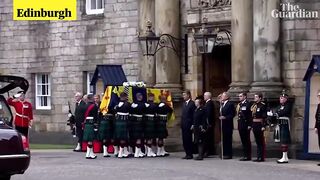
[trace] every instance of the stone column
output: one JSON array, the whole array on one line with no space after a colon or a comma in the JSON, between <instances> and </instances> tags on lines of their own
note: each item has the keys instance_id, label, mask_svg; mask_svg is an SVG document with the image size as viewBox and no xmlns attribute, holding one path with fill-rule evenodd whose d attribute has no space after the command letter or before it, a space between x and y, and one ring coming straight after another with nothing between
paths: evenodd
<instances>
[{"instance_id":1,"label":"stone column","mask_svg":"<svg viewBox=\"0 0 320 180\"><path fill-rule=\"evenodd\" d=\"M181 88L180 59L172 49L164 48L157 52L156 57L156 87L160 88L164 88L171 89L172 92L177 91ZM155 0L155 15L156 13L155 22L155 31L158 36L162 34L169 34L175 37L180 38L180 11L179 0L173 0L167 1L159 0Z\"/></svg>"},{"instance_id":2,"label":"stone column","mask_svg":"<svg viewBox=\"0 0 320 180\"><path fill-rule=\"evenodd\" d=\"M155 57L151 56L145 56L141 55L140 66L140 74L139 80L143 81L146 83L147 87L152 87L155 85L156 81L155 59ZM155 21L155 13L154 15L155 9L155 1L153 0L139 0L139 31L142 36L146 31L147 27L146 26L146 22L150 20L153 24Z\"/></svg>"},{"instance_id":3,"label":"stone column","mask_svg":"<svg viewBox=\"0 0 320 180\"><path fill-rule=\"evenodd\" d=\"M229 92L234 93L238 93L245 90L249 90L252 82L253 76L252 71L253 73L253 28L252 30L253 24L253 4L252 0L236 0L232 2L232 17L231 21L232 39L232 82L230 86Z\"/></svg>"},{"instance_id":4,"label":"stone column","mask_svg":"<svg viewBox=\"0 0 320 180\"><path fill-rule=\"evenodd\" d=\"M254 12L253 16L254 22L253 30L254 32L254 54L254 69L253 67L254 75L254 81L251 86L252 86L251 92L263 92L266 98L278 97L283 87L281 76L280 46L280 19L271 17L271 11L274 9L278 9L279 7L280 0L253 0Z\"/></svg>"}]
</instances>

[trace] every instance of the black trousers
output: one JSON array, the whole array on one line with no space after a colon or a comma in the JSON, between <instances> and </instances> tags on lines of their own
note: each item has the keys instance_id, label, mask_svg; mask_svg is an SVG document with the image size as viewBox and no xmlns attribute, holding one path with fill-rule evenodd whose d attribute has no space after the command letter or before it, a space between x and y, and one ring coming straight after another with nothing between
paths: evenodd
<instances>
[{"instance_id":1,"label":"black trousers","mask_svg":"<svg viewBox=\"0 0 320 180\"><path fill-rule=\"evenodd\" d=\"M232 158L233 154L232 143L233 125L233 120L231 119L224 119L226 120L222 120L222 130L223 148L223 156L228 156L228 157Z\"/></svg>"},{"instance_id":2,"label":"black trousers","mask_svg":"<svg viewBox=\"0 0 320 180\"><path fill-rule=\"evenodd\" d=\"M318 139L319 149L320 147L320 127L317 127L318 131L317 130L318 134Z\"/></svg>"},{"instance_id":3,"label":"black trousers","mask_svg":"<svg viewBox=\"0 0 320 180\"><path fill-rule=\"evenodd\" d=\"M238 127L240 138L242 143L243 151L243 156L247 158L251 158L251 148L250 131L252 130L248 130L248 126L244 122L238 121Z\"/></svg>"},{"instance_id":4,"label":"black trousers","mask_svg":"<svg viewBox=\"0 0 320 180\"><path fill-rule=\"evenodd\" d=\"M208 155L212 155L216 154L215 149L215 148L214 127L212 126L208 128L204 136L204 153Z\"/></svg>"},{"instance_id":5,"label":"black trousers","mask_svg":"<svg viewBox=\"0 0 320 180\"><path fill-rule=\"evenodd\" d=\"M263 126L262 125L260 122L253 122L252 126L254 135L255 136L255 140L257 145L257 158L261 158L263 161L265 157L265 145L264 132L261 130Z\"/></svg>"},{"instance_id":6,"label":"black trousers","mask_svg":"<svg viewBox=\"0 0 320 180\"><path fill-rule=\"evenodd\" d=\"M78 139L78 143L80 143L80 146L83 140L83 132L82 125L79 126L78 124L76 127L76 135Z\"/></svg>"},{"instance_id":7,"label":"black trousers","mask_svg":"<svg viewBox=\"0 0 320 180\"><path fill-rule=\"evenodd\" d=\"M28 137L28 133L29 129L30 128L26 127L15 126L15 129L20 133L26 137Z\"/></svg>"},{"instance_id":8,"label":"black trousers","mask_svg":"<svg viewBox=\"0 0 320 180\"><path fill-rule=\"evenodd\" d=\"M185 152L187 156L192 156L193 154L193 146L192 135L191 126L190 126L184 125L186 126L182 126L182 135L183 145Z\"/></svg>"}]
</instances>

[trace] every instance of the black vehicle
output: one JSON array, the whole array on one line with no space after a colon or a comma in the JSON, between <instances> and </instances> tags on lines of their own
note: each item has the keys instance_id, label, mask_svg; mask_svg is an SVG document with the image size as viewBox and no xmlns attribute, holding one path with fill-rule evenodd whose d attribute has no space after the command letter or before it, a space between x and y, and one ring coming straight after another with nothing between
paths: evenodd
<instances>
[{"instance_id":1,"label":"black vehicle","mask_svg":"<svg viewBox=\"0 0 320 180\"><path fill-rule=\"evenodd\" d=\"M30 156L29 143L27 138L16 131L12 127L13 116L9 106L3 94L8 92L14 88L19 87L26 92L29 86L28 81L21 77L13 76L0 76L0 82L6 83L5 87L1 86L0 91L0 180L9 180L13 174L23 174L29 166L30 160Z\"/></svg>"}]
</instances>

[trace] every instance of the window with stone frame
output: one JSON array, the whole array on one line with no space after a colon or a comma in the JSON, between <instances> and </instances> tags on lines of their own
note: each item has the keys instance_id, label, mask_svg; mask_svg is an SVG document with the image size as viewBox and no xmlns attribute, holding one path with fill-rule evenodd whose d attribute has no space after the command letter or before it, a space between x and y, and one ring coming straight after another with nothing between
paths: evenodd
<instances>
[{"instance_id":1,"label":"window with stone frame","mask_svg":"<svg viewBox=\"0 0 320 180\"><path fill-rule=\"evenodd\" d=\"M93 14L103 14L104 10L104 0L86 0L86 14L90 15Z\"/></svg>"},{"instance_id":2,"label":"window with stone frame","mask_svg":"<svg viewBox=\"0 0 320 180\"><path fill-rule=\"evenodd\" d=\"M86 85L87 89L87 94L93 94L93 92L94 90L92 85L90 85L92 78L94 74L94 72L87 72L87 81Z\"/></svg>"},{"instance_id":3,"label":"window with stone frame","mask_svg":"<svg viewBox=\"0 0 320 180\"><path fill-rule=\"evenodd\" d=\"M49 110L51 109L51 82L50 75L45 73L38 73L40 74L35 74L35 91L36 109L40 109Z\"/></svg>"}]
</instances>

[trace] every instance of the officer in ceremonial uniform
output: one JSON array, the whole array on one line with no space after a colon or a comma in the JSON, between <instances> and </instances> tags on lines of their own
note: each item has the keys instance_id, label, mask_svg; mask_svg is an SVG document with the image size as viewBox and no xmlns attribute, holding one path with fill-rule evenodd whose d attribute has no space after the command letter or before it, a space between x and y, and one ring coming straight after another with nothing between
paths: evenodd
<instances>
[{"instance_id":1,"label":"officer in ceremonial uniform","mask_svg":"<svg viewBox=\"0 0 320 180\"><path fill-rule=\"evenodd\" d=\"M252 121L251 104L247 99L247 93L245 92L243 92L239 94L239 102L236 108L238 123L238 127L239 133L243 148L243 157L239 160L242 161L247 161L251 160L251 146L250 133L252 125Z\"/></svg>"},{"instance_id":2,"label":"officer in ceremonial uniform","mask_svg":"<svg viewBox=\"0 0 320 180\"><path fill-rule=\"evenodd\" d=\"M88 94L87 97L87 108L85 114L85 118L83 134L83 140L87 142L88 142L86 157L88 159L95 159L97 156L94 154L93 149L93 141L95 138L95 131L98 131L97 127L98 121L98 107L94 102L93 96L92 94Z\"/></svg>"},{"instance_id":3,"label":"officer in ceremonial uniform","mask_svg":"<svg viewBox=\"0 0 320 180\"><path fill-rule=\"evenodd\" d=\"M277 108L275 113L269 112L268 111L268 116L276 116L277 118L277 123L279 127L280 133L279 132L280 138L281 148L283 155L281 159L277 160L277 163L288 163L289 159L288 158L288 144L292 143L291 142L290 131L290 122L291 110L291 106L288 102L288 95L284 93L282 93L279 98L280 104Z\"/></svg>"},{"instance_id":4,"label":"officer in ceremonial uniform","mask_svg":"<svg viewBox=\"0 0 320 180\"><path fill-rule=\"evenodd\" d=\"M142 151L141 149L143 144L142 141L144 133L143 120L143 114L145 113L145 109L146 107L144 102L143 101L143 96L141 93L137 93L136 96L136 102L132 103L131 106L130 112L131 116L130 121L130 130L129 135L130 139L135 145L135 151L134 156L135 158L144 157L145 155Z\"/></svg>"},{"instance_id":5,"label":"officer in ceremonial uniform","mask_svg":"<svg viewBox=\"0 0 320 180\"><path fill-rule=\"evenodd\" d=\"M194 159L197 160L203 160L204 148L204 138L207 127L207 123L206 120L207 120L206 116L206 112L204 106L204 99L203 101L202 97L197 97L195 101L195 105L196 107L193 118L193 124L191 128L193 130L194 136L194 143L197 145L198 149L198 156Z\"/></svg>"},{"instance_id":6,"label":"officer in ceremonial uniform","mask_svg":"<svg viewBox=\"0 0 320 180\"><path fill-rule=\"evenodd\" d=\"M318 136L318 143L320 148L320 91L317 95L318 100L317 111L316 109L315 120L315 132ZM320 166L320 164L317 165Z\"/></svg>"},{"instance_id":7,"label":"officer in ceremonial uniform","mask_svg":"<svg viewBox=\"0 0 320 180\"><path fill-rule=\"evenodd\" d=\"M257 146L257 159L253 161L258 162L263 162L265 159L265 139L264 135L265 127L265 122L267 115L267 108L265 104L265 103L262 102L263 96L261 93L258 93L254 95L254 103L251 107L253 121L252 122L252 127L255 139Z\"/></svg>"},{"instance_id":8,"label":"officer in ceremonial uniform","mask_svg":"<svg viewBox=\"0 0 320 180\"><path fill-rule=\"evenodd\" d=\"M157 138L156 137L156 117L157 105L158 104L154 103L154 95L153 93L149 93L148 96L148 101L149 102L145 103L146 110L145 108L144 121L145 123L144 136L147 142L145 143L147 144L146 153L147 157L155 157L156 155L151 148L152 146L153 139Z\"/></svg>"},{"instance_id":9,"label":"officer in ceremonial uniform","mask_svg":"<svg viewBox=\"0 0 320 180\"><path fill-rule=\"evenodd\" d=\"M116 117L114 123L114 140L119 142L120 143L120 147L118 155L119 158L123 158L128 157L129 154L127 145L129 136L128 135L128 128L129 114L131 106L131 105L128 101L128 95L124 92L123 91L120 95L120 102L115 107Z\"/></svg>"},{"instance_id":10,"label":"officer in ceremonial uniform","mask_svg":"<svg viewBox=\"0 0 320 180\"><path fill-rule=\"evenodd\" d=\"M16 99L14 99L10 97L7 101L9 105L14 107L16 112L14 121L15 129L26 137L28 138L28 135L29 127L31 127L33 118L32 106L31 103L25 100L25 93L24 91L20 91L13 97Z\"/></svg>"},{"instance_id":11,"label":"officer in ceremonial uniform","mask_svg":"<svg viewBox=\"0 0 320 180\"><path fill-rule=\"evenodd\" d=\"M168 115L174 110L168 105L167 101L167 97L165 95L161 95L160 98L160 102L158 106L157 105L157 110L156 131L156 138L158 138L158 144L157 142L158 148L157 146L157 151L156 155L162 157L168 155L170 155L165 151L164 146L164 139L167 138L168 134L167 127Z\"/></svg>"},{"instance_id":12,"label":"officer in ceremonial uniform","mask_svg":"<svg viewBox=\"0 0 320 180\"><path fill-rule=\"evenodd\" d=\"M109 106L106 112L99 113L100 118L99 133L99 140L102 141L103 145L103 156L106 157L110 157L110 156L107 150L108 149L108 145L111 145L113 140L113 130L112 126L114 121L114 109L110 107Z\"/></svg>"}]
</instances>

